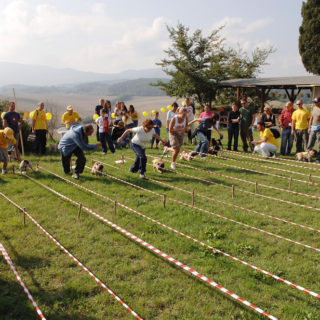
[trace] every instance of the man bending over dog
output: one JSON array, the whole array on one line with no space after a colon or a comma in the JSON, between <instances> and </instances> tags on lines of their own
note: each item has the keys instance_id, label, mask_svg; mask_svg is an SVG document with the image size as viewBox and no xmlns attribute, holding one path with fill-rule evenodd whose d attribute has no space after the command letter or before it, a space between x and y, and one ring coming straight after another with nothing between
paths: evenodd
<instances>
[{"instance_id":1,"label":"man bending over dog","mask_svg":"<svg viewBox=\"0 0 320 320\"><path fill-rule=\"evenodd\" d=\"M75 179L79 179L79 174L83 172L86 163L86 159L84 155L83 150L92 150L100 147L101 143L97 144L91 145L87 143L88 137L92 135L94 131L92 124L83 125L75 126L71 127L69 131L63 136L59 143L58 148L60 150L63 169L67 175L70 171L70 160L73 153L77 157L75 170L72 176Z\"/></svg>"}]
</instances>

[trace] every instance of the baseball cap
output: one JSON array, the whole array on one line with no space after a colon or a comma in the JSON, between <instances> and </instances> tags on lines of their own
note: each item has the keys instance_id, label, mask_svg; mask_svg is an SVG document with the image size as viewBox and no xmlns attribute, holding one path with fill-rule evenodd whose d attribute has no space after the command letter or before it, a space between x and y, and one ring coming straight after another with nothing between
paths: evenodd
<instances>
[{"instance_id":1,"label":"baseball cap","mask_svg":"<svg viewBox=\"0 0 320 320\"><path fill-rule=\"evenodd\" d=\"M320 103L320 97L316 97L313 101L315 103Z\"/></svg>"},{"instance_id":2,"label":"baseball cap","mask_svg":"<svg viewBox=\"0 0 320 320\"><path fill-rule=\"evenodd\" d=\"M7 138L12 139L14 138L14 134L13 136L14 133L12 129L8 127L7 126L4 130L4 134L5 134Z\"/></svg>"},{"instance_id":3,"label":"baseball cap","mask_svg":"<svg viewBox=\"0 0 320 320\"><path fill-rule=\"evenodd\" d=\"M68 105L70 106L67 106L67 111L69 111L73 110L73 106L72 105Z\"/></svg>"}]
</instances>

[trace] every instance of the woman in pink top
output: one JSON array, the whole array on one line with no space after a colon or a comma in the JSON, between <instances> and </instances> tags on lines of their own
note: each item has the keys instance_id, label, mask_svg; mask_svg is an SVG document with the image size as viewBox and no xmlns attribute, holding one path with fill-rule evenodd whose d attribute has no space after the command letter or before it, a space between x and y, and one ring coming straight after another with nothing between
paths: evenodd
<instances>
[{"instance_id":1,"label":"woman in pink top","mask_svg":"<svg viewBox=\"0 0 320 320\"><path fill-rule=\"evenodd\" d=\"M200 118L212 118L213 116L213 112L211 111L211 107L209 105L205 105L204 107L204 111L200 114ZM211 141L211 137L212 129L209 129L207 132L207 138L209 142L209 145Z\"/></svg>"},{"instance_id":2,"label":"woman in pink top","mask_svg":"<svg viewBox=\"0 0 320 320\"><path fill-rule=\"evenodd\" d=\"M179 107L176 112L176 114L172 119L170 122L169 127L169 139L171 147L170 148L166 147L165 146L163 155L166 155L169 151L173 153L172 158L171 169L175 170L175 162L180 150L181 146L183 143L184 136L186 131L188 127L187 112L186 108L182 107Z\"/></svg>"}]
</instances>

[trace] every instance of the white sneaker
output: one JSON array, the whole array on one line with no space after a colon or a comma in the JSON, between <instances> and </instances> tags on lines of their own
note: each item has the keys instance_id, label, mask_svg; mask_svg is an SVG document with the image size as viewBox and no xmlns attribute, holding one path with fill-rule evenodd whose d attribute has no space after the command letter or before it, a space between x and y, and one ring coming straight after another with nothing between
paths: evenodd
<instances>
[{"instance_id":1,"label":"white sneaker","mask_svg":"<svg viewBox=\"0 0 320 320\"><path fill-rule=\"evenodd\" d=\"M168 147L166 146L164 147L163 156L164 156L168 154Z\"/></svg>"},{"instance_id":2,"label":"white sneaker","mask_svg":"<svg viewBox=\"0 0 320 320\"><path fill-rule=\"evenodd\" d=\"M173 161L170 166L172 170L175 170L176 168L175 164Z\"/></svg>"},{"instance_id":3,"label":"white sneaker","mask_svg":"<svg viewBox=\"0 0 320 320\"><path fill-rule=\"evenodd\" d=\"M146 179L146 178L144 174L140 174L140 178L142 179Z\"/></svg>"},{"instance_id":4,"label":"white sneaker","mask_svg":"<svg viewBox=\"0 0 320 320\"><path fill-rule=\"evenodd\" d=\"M6 174L8 172L6 170L2 169L2 174Z\"/></svg>"},{"instance_id":5,"label":"white sneaker","mask_svg":"<svg viewBox=\"0 0 320 320\"><path fill-rule=\"evenodd\" d=\"M72 178L76 179L77 181L79 178L79 174L77 173L73 173Z\"/></svg>"}]
</instances>

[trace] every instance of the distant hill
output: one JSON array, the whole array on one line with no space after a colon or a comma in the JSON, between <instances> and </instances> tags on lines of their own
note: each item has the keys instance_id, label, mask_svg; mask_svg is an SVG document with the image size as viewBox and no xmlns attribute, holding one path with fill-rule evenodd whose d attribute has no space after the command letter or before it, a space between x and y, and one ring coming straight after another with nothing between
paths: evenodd
<instances>
[{"instance_id":1,"label":"distant hill","mask_svg":"<svg viewBox=\"0 0 320 320\"><path fill-rule=\"evenodd\" d=\"M4 86L8 85L16 87L17 85L38 86L64 86L68 84L76 84L92 82L111 82L137 79L144 78L164 78L167 76L159 69L129 70L117 73L102 73L86 72L73 69L61 69L44 66L34 65L28 65L16 63L0 62L0 86Z\"/></svg>"},{"instance_id":2,"label":"distant hill","mask_svg":"<svg viewBox=\"0 0 320 320\"><path fill-rule=\"evenodd\" d=\"M0 87L0 93L6 95L12 95L12 88L14 87L17 94L53 94L57 95L62 94L82 94L104 96L115 96L122 97L123 100L127 100L134 96L165 96L165 93L157 87L150 86L150 83L156 82L160 78L141 78L141 79L122 81L115 83L113 81L93 82L61 86L37 86L15 85L9 85ZM161 79L164 81L167 79Z\"/></svg>"}]
</instances>

